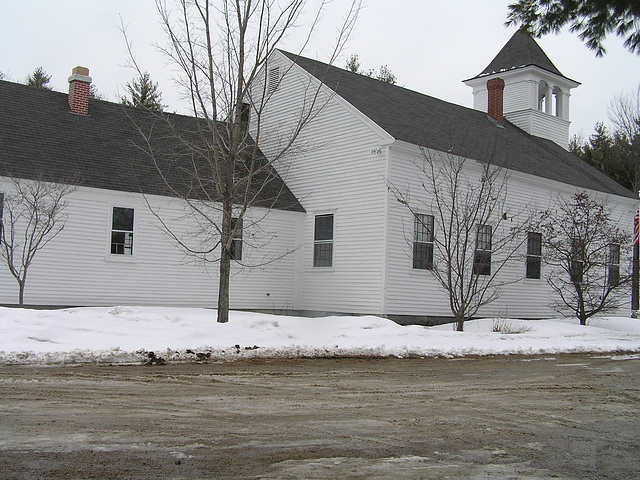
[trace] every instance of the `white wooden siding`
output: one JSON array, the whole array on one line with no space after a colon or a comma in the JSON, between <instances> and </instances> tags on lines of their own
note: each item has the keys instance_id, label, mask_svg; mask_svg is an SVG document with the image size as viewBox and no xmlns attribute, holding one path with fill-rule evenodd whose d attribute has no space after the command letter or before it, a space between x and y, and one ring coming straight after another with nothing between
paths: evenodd
<instances>
[{"instance_id":1,"label":"white wooden siding","mask_svg":"<svg viewBox=\"0 0 640 480\"><path fill-rule=\"evenodd\" d=\"M312 311L361 313L382 313L385 232L386 184L386 150L383 144L393 139L343 100L323 87L319 100L323 105L311 123L306 126L296 143L295 154L275 166L307 212L304 230L302 290L302 309ZM288 60L281 57L276 59L286 65L280 70L286 72L268 105L262 122L263 136L260 145L268 157L275 155L280 143L290 138L289 130L303 107L316 92L318 82L296 66L290 69ZM313 268L313 236L315 215L334 213L334 258L332 267Z\"/></svg>"},{"instance_id":2,"label":"white wooden siding","mask_svg":"<svg viewBox=\"0 0 640 480\"><path fill-rule=\"evenodd\" d=\"M569 128L570 122L561 118L536 110L525 110L527 111L512 112L507 115L508 120L524 130L536 136L552 140L564 149L568 149Z\"/></svg>"},{"instance_id":3,"label":"white wooden siding","mask_svg":"<svg viewBox=\"0 0 640 480\"><path fill-rule=\"evenodd\" d=\"M413 219L408 209L396 201L394 195L389 194L389 242L387 258L386 315L414 315L451 316L447 293L441 289L430 271L412 269L412 248L410 244L413 227ZM481 316L505 315L524 318L536 318L557 315L547 304L552 293L544 278L545 264L542 265L542 276L540 280L524 279L525 273L526 243L524 238L518 254L500 273L500 278L511 280L522 280L510 285L504 286L498 300L479 311ZM555 195L560 194L568 197L578 191L575 187L516 172L510 172L508 187L508 202L514 212L525 208L530 211L539 211L549 208ZM416 151L412 153L392 147L390 156L391 166L391 182L399 188L410 189L413 207L420 208L421 213L429 214L430 200L420 185L414 162L420 153ZM621 220L621 225L631 229L636 203L633 199L609 196L609 203ZM604 194L597 192L588 192L596 198L607 198ZM442 227L436 224L436 236ZM497 260L494 254L492 263ZM625 307L620 312L626 313Z\"/></svg>"},{"instance_id":4,"label":"white wooden siding","mask_svg":"<svg viewBox=\"0 0 640 480\"><path fill-rule=\"evenodd\" d=\"M25 303L33 305L81 305L92 306L122 304L216 307L217 302L218 264L202 265L184 254L159 227L159 221L151 212L141 195L81 187L68 197L68 220L64 229L53 241L37 254L28 274L25 292ZM304 220L303 213L271 211L257 228L244 228L243 263L255 265L282 256L279 260L259 268L243 268L233 261L230 295L231 308L296 308L295 253L298 232ZM111 210L113 206L134 208L134 256L110 255ZM167 198L150 196L147 200L160 212L163 219L172 221L179 235L189 238L194 230L193 225L185 219L181 223L177 221L183 211L175 201ZM0 304L17 304L17 284L5 266L0 265ZM250 215L262 216L266 211L258 209L250 212L245 224L250 225ZM9 187L0 180L0 191ZM267 237L271 240L265 245L262 239Z\"/></svg>"}]
</instances>

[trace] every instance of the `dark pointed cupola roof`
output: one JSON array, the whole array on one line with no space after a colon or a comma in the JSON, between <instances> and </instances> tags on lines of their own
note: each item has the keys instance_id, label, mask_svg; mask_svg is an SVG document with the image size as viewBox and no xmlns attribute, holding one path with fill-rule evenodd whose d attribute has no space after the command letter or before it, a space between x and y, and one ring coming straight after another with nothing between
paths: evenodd
<instances>
[{"instance_id":1,"label":"dark pointed cupola roof","mask_svg":"<svg viewBox=\"0 0 640 480\"><path fill-rule=\"evenodd\" d=\"M529 66L536 66L559 76L566 78L555 66L537 43L525 29L518 29L495 57L483 71L474 78L481 77L501 72L508 71Z\"/></svg>"}]
</instances>

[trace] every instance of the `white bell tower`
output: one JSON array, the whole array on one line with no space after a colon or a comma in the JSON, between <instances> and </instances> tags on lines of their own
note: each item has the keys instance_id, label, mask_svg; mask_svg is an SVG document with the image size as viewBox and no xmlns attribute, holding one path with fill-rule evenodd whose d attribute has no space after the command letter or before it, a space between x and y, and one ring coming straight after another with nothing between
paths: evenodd
<instances>
[{"instance_id":1,"label":"white bell tower","mask_svg":"<svg viewBox=\"0 0 640 480\"><path fill-rule=\"evenodd\" d=\"M464 81L465 84L473 88L473 109L488 111L489 96L487 86L489 80L499 78L504 80L503 105L504 118L532 135L548 139L567 149L569 140L570 89L579 87L580 83L565 77L553 64L534 39L526 31L518 30L492 61L479 75Z\"/></svg>"}]
</instances>

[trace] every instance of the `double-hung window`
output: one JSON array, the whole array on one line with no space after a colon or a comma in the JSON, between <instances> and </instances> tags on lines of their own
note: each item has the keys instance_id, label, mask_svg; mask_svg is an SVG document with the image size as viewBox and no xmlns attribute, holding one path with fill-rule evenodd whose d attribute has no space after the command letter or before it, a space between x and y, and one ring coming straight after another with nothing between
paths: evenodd
<instances>
[{"instance_id":1,"label":"double-hung window","mask_svg":"<svg viewBox=\"0 0 640 480\"><path fill-rule=\"evenodd\" d=\"M133 255L134 218L134 209L130 208L113 207L112 219L111 242L111 254L122 255Z\"/></svg>"},{"instance_id":2,"label":"double-hung window","mask_svg":"<svg viewBox=\"0 0 640 480\"><path fill-rule=\"evenodd\" d=\"M327 214L323 215L315 215L314 236L314 241L313 264L314 267L332 267L333 261L333 245L334 215L332 214Z\"/></svg>"},{"instance_id":3,"label":"double-hung window","mask_svg":"<svg viewBox=\"0 0 640 480\"><path fill-rule=\"evenodd\" d=\"M420 214L414 214L414 221L413 256L413 269L433 269L434 247L434 218L432 215Z\"/></svg>"},{"instance_id":4,"label":"double-hung window","mask_svg":"<svg viewBox=\"0 0 640 480\"><path fill-rule=\"evenodd\" d=\"M526 265L526 278L531 279L541 279L542 239L541 233L533 232L528 232Z\"/></svg>"},{"instance_id":5,"label":"double-hung window","mask_svg":"<svg viewBox=\"0 0 640 480\"><path fill-rule=\"evenodd\" d=\"M476 247L473 266L473 273L476 275L491 275L491 265L492 243L492 227L489 225L480 225L478 228L476 242Z\"/></svg>"},{"instance_id":6,"label":"double-hung window","mask_svg":"<svg viewBox=\"0 0 640 480\"><path fill-rule=\"evenodd\" d=\"M231 250L230 254L232 260L241 261L242 259L243 219L232 218L231 223L231 227L232 231L237 228L232 239Z\"/></svg>"},{"instance_id":7,"label":"double-hung window","mask_svg":"<svg viewBox=\"0 0 640 480\"><path fill-rule=\"evenodd\" d=\"M608 285L612 287L618 286L620 282L620 244L610 244L609 247L608 270Z\"/></svg>"}]
</instances>

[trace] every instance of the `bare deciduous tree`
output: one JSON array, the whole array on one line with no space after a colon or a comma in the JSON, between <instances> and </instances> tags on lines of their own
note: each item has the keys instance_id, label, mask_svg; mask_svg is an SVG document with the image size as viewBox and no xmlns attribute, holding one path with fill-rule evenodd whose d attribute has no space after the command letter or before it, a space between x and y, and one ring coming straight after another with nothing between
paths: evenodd
<instances>
[{"instance_id":1,"label":"bare deciduous tree","mask_svg":"<svg viewBox=\"0 0 640 480\"><path fill-rule=\"evenodd\" d=\"M429 267L435 279L449 297L449 305L455 320L456 330L463 331L465 321L477 314L480 308L496 300L502 287L517 280L499 275L507 263L516 256L518 249L526 239L522 234L525 222L518 217L523 215L524 209L518 211L507 203L507 172L489 161L485 163L470 160L453 147L447 152L433 151L422 147L422 157L416 163L417 172L421 187L419 195L411 195L408 189L402 189L392 185L391 189L397 200L408 208L413 215L416 229L424 231L433 244L432 263ZM410 244L417 249L413 232ZM426 217L423 212L433 212Z\"/></svg>"},{"instance_id":2,"label":"bare deciduous tree","mask_svg":"<svg viewBox=\"0 0 640 480\"><path fill-rule=\"evenodd\" d=\"M62 231L66 223L67 217L65 213L66 204L65 197L77 188L73 185L57 183L52 183L40 180L14 179L10 179L11 190L0 194L0 221L1 237L0 254L19 286L19 292L18 301L20 306L24 306L24 293L28 271L37 253Z\"/></svg>"},{"instance_id":3,"label":"bare deciduous tree","mask_svg":"<svg viewBox=\"0 0 640 480\"><path fill-rule=\"evenodd\" d=\"M183 201L208 240L205 244L193 244L165 224L170 235L187 253L201 259L219 262L218 322L228 322L229 284L235 237L240 234L247 209L256 206L269 208L276 203L282 190L273 190L279 179L273 166L290 152L298 135L314 117L323 102L319 98L320 87L309 95L290 132L277 148L270 150L268 159L261 155L258 146L265 134L262 119L267 105L273 93L273 76L268 74L268 62L283 39L298 22L306 5L306 0L290 0L283 2L268 0L227 0L216 2L205 0L177 0L175 10L169 9L163 0L157 0L156 4L169 41L163 50L180 72L180 82L196 121L182 129L175 123L175 117L159 114L157 118L165 121L181 151L173 152L156 148L153 139L153 129L141 130L146 142L145 149L150 155L170 193ZM352 29L359 10L359 1L354 1L350 6L338 35L330 63L335 61ZM328 1L322 0L309 26L307 40L315 28ZM287 72L279 71L276 81L280 81Z\"/></svg>"},{"instance_id":4,"label":"bare deciduous tree","mask_svg":"<svg viewBox=\"0 0 640 480\"><path fill-rule=\"evenodd\" d=\"M561 313L570 312L578 318L581 325L585 325L590 317L597 314L609 312L618 308L626 301L627 291L626 287L631 280L629 268L630 260L630 235L619 228L611 210L604 201L590 198L586 192L580 192L567 199L557 198L553 209L542 213L542 219L540 227L542 235L542 252L547 281L557 296L551 306Z\"/></svg>"}]
</instances>

